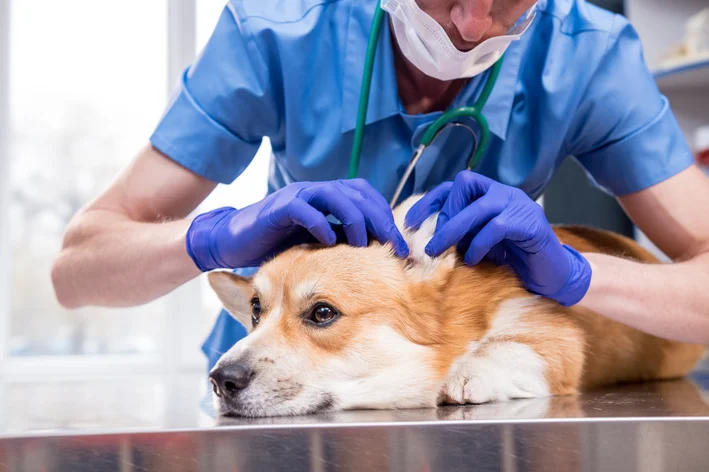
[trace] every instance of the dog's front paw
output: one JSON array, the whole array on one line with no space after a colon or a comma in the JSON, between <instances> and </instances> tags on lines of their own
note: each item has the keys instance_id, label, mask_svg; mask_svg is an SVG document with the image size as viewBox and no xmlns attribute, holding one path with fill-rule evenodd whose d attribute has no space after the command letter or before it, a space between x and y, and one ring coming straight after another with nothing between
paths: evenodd
<instances>
[{"instance_id":1,"label":"dog's front paw","mask_svg":"<svg viewBox=\"0 0 709 472\"><path fill-rule=\"evenodd\" d=\"M527 346L512 342L496 343L478 351L472 352L463 356L454 363L441 389L439 398L441 403L458 404L477 404L521 398L530 398L548 396L549 390L545 375L545 362Z\"/></svg>"},{"instance_id":2,"label":"dog's front paw","mask_svg":"<svg viewBox=\"0 0 709 472\"><path fill-rule=\"evenodd\" d=\"M462 405L465 404L481 404L496 401L508 400L508 398L495 393L495 385L490 385L490 379L483 379L473 373L461 373L455 375L449 376L441 391L441 403Z\"/></svg>"}]
</instances>

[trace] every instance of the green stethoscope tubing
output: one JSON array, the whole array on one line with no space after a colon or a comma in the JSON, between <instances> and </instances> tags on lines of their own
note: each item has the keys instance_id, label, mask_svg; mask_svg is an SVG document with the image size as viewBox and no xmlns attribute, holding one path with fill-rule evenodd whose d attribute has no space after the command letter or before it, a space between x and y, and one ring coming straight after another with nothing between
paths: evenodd
<instances>
[{"instance_id":1,"label":"green stethoscope tubing","mask_svg":"<svg viewBox=\"0 0 709 472\"><path fill-rule=\"evenodd\" d=\"M374 61L379 37L385 14L386 13L377 5L369 37L366 53L363 76L361 87L356 125L348 178L352 179L357 178L364 134L364 128L369 101Z\"/></svg>"},{"instance_id":2,"label":"green stethoscope tubing","mask_svg":"<svg viewBox=\"0 0 709 472\"><path fill-rule=\"evenodd\" d=\"M468 117L477 122L480 129L480 137L467 163L467 169L474 169L487 150L489 144L490 132L488 123L482 112L493 90L499 76L504 58L504 54L491 69L486 82L478 100L470 107L463 107L450 110L446 112L429 126L421 139L419 146L415 152L391 202L393 208L415 165L425 149L429 146L446 126L454 125L459 118ZM382 25L385 17L385 12L377 6L373 21L367 47L353 144L348 175L350 179L357 178L364 135L364 130L370 95L374 61Z\"/></svg>"}]
</instances>

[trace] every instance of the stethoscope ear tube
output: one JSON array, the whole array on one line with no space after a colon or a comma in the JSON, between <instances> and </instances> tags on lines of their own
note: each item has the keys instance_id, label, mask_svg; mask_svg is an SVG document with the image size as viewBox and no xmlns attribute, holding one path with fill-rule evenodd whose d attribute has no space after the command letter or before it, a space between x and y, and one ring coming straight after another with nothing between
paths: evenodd
<instances>
[{"instance_id":1,"label":"stethoscope ear tube","mask_svg":"<svg viewBox=\"0 0 709 472\"><path fill-rule=\"evenodd\" d=\"M370 32L367 48L359 101L358 112L349 169L348 175L348 179L352 179L357 178L362 147L371 86L374 62L381 28L384 20L385 12L377 5Z\"/></svg>"},{"instance_id":2,"label":"stethoscope ear tube","mask_svg":"<svg viewBox=\"0 0 709 472\"><path fill-rule=\"evenodd\" d=\"M421 157L426 148L422 143L416 150L411 158L403 175L398 184L391 201L390 202L390 208L394 209L398 202L402 192L412 173L414 169Z\"/></svg>"}]
</instances>

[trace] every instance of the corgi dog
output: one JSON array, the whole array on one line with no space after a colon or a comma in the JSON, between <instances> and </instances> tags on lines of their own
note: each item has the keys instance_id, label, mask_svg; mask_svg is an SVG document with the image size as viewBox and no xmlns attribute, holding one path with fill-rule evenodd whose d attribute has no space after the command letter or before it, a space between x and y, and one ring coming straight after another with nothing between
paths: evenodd
<instances>
[{"instance_id":1,"label":"corgi dog","mask_svg":"<svg viewBox=\"0 0 709 472\"><path fill-rule=\"evenodd\" d=\"M343 245L328 247L305 245L289 249L263 265L251 279L223 271L209 273L209 282L228 312L246 327L249 334L224 354L210 374L218 414L250 417L300 415L332 410L430 408L443 404L476 404L555 395L567 395L609 384L679 378L688 374L705 351L705 346L663 340L611 320L582 307L567 307L528 292L510 269L483 262L474 267L466 266L454 248L437 258L429 258L423 250L434 233L437 215L433 215L416 231L404 228L404 216L419 197L411 197L394 210L395 221L411 249L407 261L394 256L389 246L373 243L365 249ZM656 264L658 260L630 239L615 234L579 227L554 227L559 240L581 252L599 252Z\"/></svg>"}]
</instances>

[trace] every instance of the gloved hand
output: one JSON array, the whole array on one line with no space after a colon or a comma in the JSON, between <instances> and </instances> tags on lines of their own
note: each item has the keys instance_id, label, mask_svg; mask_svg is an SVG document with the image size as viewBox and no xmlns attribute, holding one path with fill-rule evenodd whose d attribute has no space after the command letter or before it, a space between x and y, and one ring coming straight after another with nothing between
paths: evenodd
<instances>
[{"instance_id":1,"label":"gloved hand","mask_svg":"<svg viewBox=\"0 0 709 472\"><path fill-rule=\"evenodd\" d=\"M432 257L438 256L454 245L464 255L464 262L468 265L476 265L486 256L496 264L511 266L528 290L555 300L566 306L574 305L580 301L588 290L591 278L591 267L587 260L571 247L561 244L547 220L542 208L519 189L504 185L476 173L465 171L458 174L455 181L442 184L419 200L409 211L405 220L408 227L417 228L431 215L440 211L434 235L426 247L426 253Z\"/></svg>"},{"instance_id":2,"label":"gloved hand","mask_svg":"<svg viewBox=\"0 0 709 472\"><path fill-rule=\"evenodd\" d=\"M229 207L217 209L196 217L188 230L186 240L187 252L202 271L224 268L256 267L266 260L295 245L317 241L328 246L336 244L337 237L326 217L330 213L341 222L347 242L354 246L365 247L368 243L368 232L381 243L391 242L395 253L402 258L408 256L408 246L394 223L393 215L384 197L363 179L325 182L303 182L291 184L277 191L258 202L240 210Z\"/></svg>"}]
</instances>

